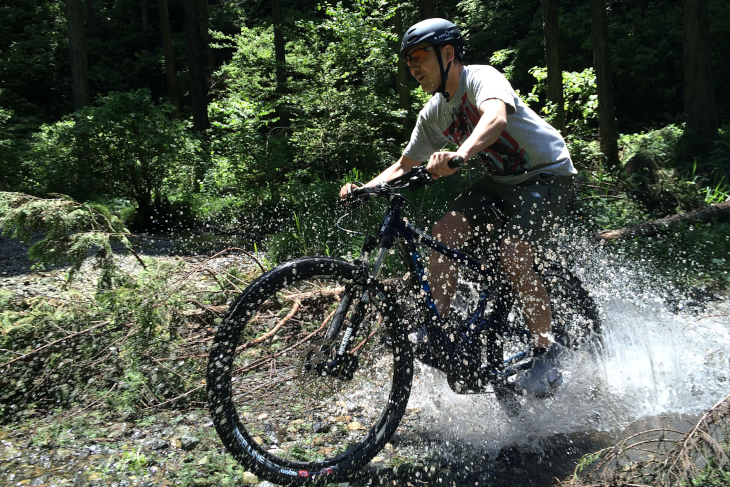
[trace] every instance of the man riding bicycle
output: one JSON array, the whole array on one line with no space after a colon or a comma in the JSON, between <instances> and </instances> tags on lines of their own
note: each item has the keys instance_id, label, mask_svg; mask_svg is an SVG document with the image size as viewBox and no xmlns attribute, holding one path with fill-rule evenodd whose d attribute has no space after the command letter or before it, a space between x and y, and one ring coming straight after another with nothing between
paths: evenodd
<instances>
[{"instance_id":1,"label":"man riding bicycle","mask_svg":"<svg viewBox=\"0 0 730 487\"><path fill-rule=\"evenodd\" d=\"M408 144L399 160L365 185L372 186L392 180L428 159L427 169L435 179L456 173L448 164L453 157L461 156L466 162L475 156L485 165L488 175L462 192L433 228L431 235L450 247L459 247L469 239L483 236L501 227L501 239L498 244L500 261L511 284L520 299L521 307L534 341L535 366L520 379L522 386L529 394L543 395L561 382L560 374L545 359L551 346L551 306L545 287L534 269L535 248L554 226L566 206L572 177L576 172L563 139L559 133L524 104L505 77L490 65L463 65L463 39L456 25L447 20L434 18L417 23L407 30L402 40L401 55L423 90L434 95L422 109ZM447 258L432 250L429 261L429 275L434 303L444 323L448 315L451 299L457 284L458 268ZM439 151L449 141L458 146L457 152ZM348 183L340 190L340 197L345 199L354 186Z\"/></svg>"}]
</instances>

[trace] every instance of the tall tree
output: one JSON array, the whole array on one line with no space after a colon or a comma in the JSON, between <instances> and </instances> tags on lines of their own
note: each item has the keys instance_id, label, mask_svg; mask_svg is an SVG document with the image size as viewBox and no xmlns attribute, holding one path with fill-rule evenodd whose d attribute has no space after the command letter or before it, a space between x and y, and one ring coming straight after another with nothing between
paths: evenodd
<instances>
[{"instance_id":1,"label":"tall tree","mask_svg":"<svg viewBox=\"0 0 730 487\"><path fill-rule=\"evenodd\" d=\"M717 117L714 99L710 58L709 35L709 23L707 7L707 0L682 0L684 77L684 108L686 119L686 131L687 139L691 148L702 148L717 135L718 127Z\"/></svg>"},{"instance_id":2,"label":"tall tree","mask_svg":"<svg viewBox=\"0 0 730 487\"><path fill-rule=\"evenodd\" d=\"M557 109L557 114L553 123L558 130L564 131L565 127L565 118L563 88L562 77L562 68L560 58L558 17L557 0L542 0L543 30L544 30L545 48L547 67L547 99L556 105Z\"/></svg>"},{"instance_id":3,"label":"tall tree","mask_svg":"<svg viewBox=\"0 0 730 487\"><path fill-rule=\"evenodd\" d=\"M208 68L212 68L214 64L214 60L213 53L210 42L209 20L207 0L198 0L198 5L201 24L201 32L203 41L205 48L206 65Z\"/></svg>"},{"instance_id":4,"label":"tall tree","mask_svg":"<svg viewBox=\"0 0 730 487\"><path fill-rule=\"evenodd\" d=\"M193 118L193 128L195 132L203 132L209 128L209 123L207 109L207 82L205 72L204 49L200 26L200 21L197 0L183 0L185 22L187 54L188 60L191 103Z\"/></svg>"},{"instance_id":5,"label":"tall tree","mask_svg":"<svg viewBox=\"0 0 730 487\"><path fill-rule=\"evenodd\" d=\"M86 18L88 34L88 38L92 38L96 37L96 21L95 10L93 0L85 0L86 12Z\"/></svg>"},{"instance_id":6,"label":"tall tree","mask_svg":"<svg viewBox=\"0 0 730 487\"><path fill-rule=\"evenodd\" d=\"M598 112L600 145L607 168L611 170L618 168L620 163L618 152L618 133L616 128L614 103L612 90L610 60L608 45L608 39L605 0L590 0L591 17L592 21L591 30L598 100Z\"/></svg>"},{"instance_id":7,"label":"tall tree","mask_svg":"<svg viewBox=\"0 0 730 487\"><path fill-rule=\"evenodd\" d=\"M88 76L88 64L86 38L84 28L83 7L82 0L66 0L66 11L67 29L69 45L69 55L71 70L71 74L73 101L74 109L78 110L89 104L91 100Z\"/></svg>"},{"instance_id":8,"label":"tall tree","mask_svg":"<svg viewBox=\"0 0 730 487\"><path fill-rule=\"evenodd\" d=\"M140 4L141 11L142 27L142 31L145 36L147 35L148 31L148 22L147 1L145 0L141 0L141 6Z\"/></svg>"},{"instance_id":9,"label":"tall tree","mask_svg":"<svg viewBox=\"0 0 730 487\"><path fill-rule=\"evenodd\" d=\"M281 0L271 0L274 32L274 41L276 68L276 92L280 97L285 94L287 80L286 69L285 40L283 30L283 18ZM281 102L277 106L277 113L279 117L281 126L285 127L289 127L289 121L288 112Z\"/></svg>"},{"instance_id":10,"label":"tall tree","mask_svg":"<svg viewBox=\"0 0 730 487\"><path fill-rule=\"evenodd\" d=\"M436 13L434 0L421 0L421 11L423 19L436 18Z\"/></svg>"},{"instance_id":11,"label":"tall tree","mask_svg":"<svg viewBox=\"0 0 730 487\"><path fill-rule=\"evenodd\" d=\"M158 6L163 46L165 64L166 84L170 103L175 107L174 118L178 118L181 107L179 92L177 85L177 75L175 62L175 58L172 41L167 0L158 0Z\"/></svg>"}]
</instances>

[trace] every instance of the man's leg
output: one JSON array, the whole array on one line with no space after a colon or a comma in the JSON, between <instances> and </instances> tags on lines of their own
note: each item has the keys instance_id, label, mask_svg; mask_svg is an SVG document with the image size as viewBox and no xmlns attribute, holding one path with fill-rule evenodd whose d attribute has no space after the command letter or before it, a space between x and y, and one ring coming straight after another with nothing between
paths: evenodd
<instances>
[{"instance_id":1,"label":"man's leg","mask_svg":"<svg viewBox=\"0 0 730 487\"><path fill-rule=\"evenodd\" d=\"M455 290L458 278L458 267L452 260L437 252L431 251L429 263L428 279L431 285L431 290L437 310L443 319L447 317L450 305L451 297ZM463 244L471 234L471 225L461 212L449 211L433 226L432 234L435 238L449 247L456 248Z\"/></svg>"},{"instance_id":2,"label":"man's leg","mask_svg":"<svg viewBox=\"0 0 730 487\"><path fill-rule=\"evenodd\" d=\"M533 265L535 257L534 250L528 242L521 240L506 238L500 242L500 259L508 277L520 300L528 325L530 332L534 338L534 347L547 348L551 345L548 335L552 332L551 321L551 308L548 295L541 280L535 271Z\"/></svg>"}]
</instances>

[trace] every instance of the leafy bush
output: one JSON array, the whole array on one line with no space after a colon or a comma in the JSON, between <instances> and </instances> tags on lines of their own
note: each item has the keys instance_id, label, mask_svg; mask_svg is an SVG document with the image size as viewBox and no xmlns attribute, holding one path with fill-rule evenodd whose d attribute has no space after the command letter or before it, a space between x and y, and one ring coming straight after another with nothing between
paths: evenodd
<instances>
[{"instance_id":1,"label":"leafy bush","mask_svg":"<svg viewBox=\"0 0 730 487\"><path fill-rule=\"evenodd\" d=\"M563 87L565 122L565 137L581 138L592 137L597 123L597 110L598 106L595 75L593 68L588 68L581 72L573 72L563 71ZM540 104L540 98L547 89L547 68L539 67L534 67L529 71L538 81L526 98L527 103ZM552 124L557 116L557 107L551 102L544 101L541 111L545 114L546 121Z\"/></svg>"},{"instance_id":2,"label":"leafy bush","mask_svg":"<svg viewBox=\"0 0 730 487\"><path fill-rule=\"evenodd\" d=\"M88 106L57 123L44 126L36 137L31 165L38 186L34 190L41 192L59 192L83 199L95 195L127 198L137 204L137 225L147 226L154 209L164 212L168 195L175 189L194 190L198 144L189 134L183 122L169 118L172 108L169 104L155 105L147 89L126 93L115 93L99 98L94 106Z\"/></svg>"}]
</instances>

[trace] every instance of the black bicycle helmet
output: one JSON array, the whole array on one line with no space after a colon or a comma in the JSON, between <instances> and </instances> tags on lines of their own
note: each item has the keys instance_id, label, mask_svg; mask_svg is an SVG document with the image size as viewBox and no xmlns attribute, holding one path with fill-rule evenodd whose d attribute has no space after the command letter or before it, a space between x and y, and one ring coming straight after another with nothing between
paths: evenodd
<instances>
[{"instance_id":1,"label":"black bicycle helmet","mask_svg":"<svg viewBox=\"0 0 730 487\"><path fill-rule=\"evenodd\" d=\"M442 46L450 43L455 49L459 59L463 58L463 39L457 26L451 22L447 20L439 18L432 18L420 22L409 28L403 36L400 53L402 58L406 50L411 47L422 42L429 42L437 46Z\"/></svg>"},{"instance_id":2,"label":"black bicycle helmet","mask_svg":"<svg viewBox=\"0 0 730 487\"><path fill-rule=\"evenodd\" d=\"M457 26L451 22L447 20L439 18L432 18L420 22L410 27L403 36L400 54L402 58L406 51L410 48L422 42L428 42L434 45L436 48L437 59L441 73L441 83L438 89L433 93L441 93L446 99L450 98L450 94L445 91L445 86L451 66L451 61L444 70L440 54L441 48L445 45L452 45L456 52L457 59L461 60L463 55L463 39Z\"/></svg>"}]
</instances>

